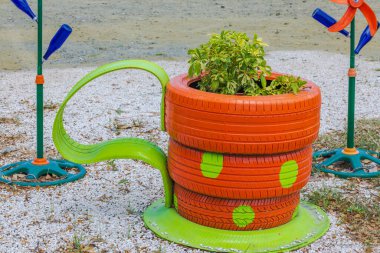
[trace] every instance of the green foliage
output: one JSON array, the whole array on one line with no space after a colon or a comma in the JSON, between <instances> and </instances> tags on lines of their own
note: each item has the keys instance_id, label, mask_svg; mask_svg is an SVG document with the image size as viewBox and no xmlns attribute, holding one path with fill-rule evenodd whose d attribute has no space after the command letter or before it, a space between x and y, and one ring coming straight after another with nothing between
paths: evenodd
<instances>
[{"instance_id":1,"label":"green foliage","mask_svg":"<svg viewBox=\"0 0 380 253\"><path fill-rule=\"evenodd\" d=\"M83 244L82 246L83 238L82 236L78 236L77 234L74 234L73 241L73 250L77 253L82 253L83 251L82 252Z\"/></svg>"},{"instance_id":2,"label":"green foliage","mask_svg":"<svg viewBox=\"0 0 380 253\"><path fill-rule=\"evenodd\" d=\"M278 94L282 94L291 93L297 94L300 90L307 82L303 80L299 77L297 77L289 75L283 75L285 76L280 76L275 79L275 80L271 82L271 85L267 87L266 91L269 91L269 94L266 95Z\"/></svg>"},{"instance_id":3,"label":"green foliage","mask_svg":"<svg viewBox=\"0 0 380 253\"><path fill-rule=\"evenodd\" d=\"M306 82L303 81L299 78L288 76L279 77L273 82L267 81L266 77L271 76L271 69L264 58L265 54L264 47L268 46L255 34L251 40L246 34L232 31L222 31L221 34L213 34L208 43L200 45L200 47L189 50L188 53L191 58L189 61L190 66L188 73L189 77L197 77L202 75L201 80L198 84L198 88L203 91L225 94L234 94L241 93L252 96L263 95L271 95L289 93L297 93Z\"/></svg>"}]
</instances>

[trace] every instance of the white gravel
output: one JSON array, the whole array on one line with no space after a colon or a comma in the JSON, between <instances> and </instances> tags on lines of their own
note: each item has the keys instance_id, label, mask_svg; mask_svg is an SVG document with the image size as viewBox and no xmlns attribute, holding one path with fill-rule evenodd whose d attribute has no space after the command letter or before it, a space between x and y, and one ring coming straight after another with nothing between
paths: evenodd
<instances>
[{"instance_id":1,"label":"white gravel","mask_svg":"<svg viewBox=\"0 0 380 253\"><path fill-rule=\"evenodd\" d=\"M12 189L3 185L0 189L0 252L66 252L76 236L81 239L83 244L93 246L95 252L203 252L179 246L157 238L152 232L145 228L141 216L146 207L157 199L163 197L162 185L159 172L139 162L124 160L87 166L88 175L81 181L59 187L44 189ZM91 143L118 137L132 136L144 138L156 143L166 151L168 138L166 134L159 131L159 109L161 89L159 82L152 76L140 71L132 70L113 73L98 79L86 87L70 102L65 115L67 129L74 138L84 143ZM305 51L295 52L272 52L268 57L269 63L275 71L299 75L321 86L323 94L322 133L337 129L344 129L346 117L347 99L347 68L348 60L346 56L321 52ZM30 157L35 144L34 133L35 125L34 108L35 92L34 71L0 72L0 118L15 118L19 121L0 125L0 151L10 148L15 150L1 158L1 165ZM370 62L358 61L357 116L369 118L380 117L378 102L380 95L380 71L376 71L380 66L379 62ZM93 68L85 69L47 69L45 73L45 100L54 104L60 103L69 90L76 82ZM336 217L329 215L333 225L325 237L299 252L364 252L364 246L348 237L343 226L339 225ZM45 111L46 147L49 155L57 156L50 136L56 109ZM186 72L187 62L170 62L162 61L158 63L172 76ZM334 187L345 184L345 180L329 179L324 181L313 179L306 190L321 187L325 184ZM21 136L9 146L4 144L6 136ZM130 129L119 130L115 129L115 124L121 124Z\"/></svg>"}]
</instances>

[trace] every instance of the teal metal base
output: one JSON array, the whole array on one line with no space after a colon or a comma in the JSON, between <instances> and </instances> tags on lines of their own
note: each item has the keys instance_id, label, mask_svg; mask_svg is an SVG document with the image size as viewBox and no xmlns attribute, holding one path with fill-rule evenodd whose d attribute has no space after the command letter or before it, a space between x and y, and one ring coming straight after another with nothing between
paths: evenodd
<instances>
[{"instance_id":1,"label":"teal metal base","mask_svg":"<svg viewBox=\"0 0 380 253\"><path fill-rule=\"evenodd\" d=\"M49 160L49 163L45 165L36 165L31 162L33 161L27 161L19 162L7 165L0 168L0 182L8 184L29 187L36 187L53 186L60 185L78 180L84 177L87 172L83 166L66 161L58 160ZM53 181L43 182L38 181L40 177L48 174L54 175L58 177L58 179ZM5 177L11 178L15 174L26 174L26 181L16 181L10 180ZM75 169L79 172L75 174L69 172L65 169Z\"/></svg>"},{"instance_id":2,"label":"teal metal base","mask_svg":"<svg viewBox=\"0 0 380 253\"><path fill-rule=\"evenodd\" d=\"M349 155L343 153L343 149L337 149L330 151L324 151L324 150L316 152L313 155L314 158L318 158L322 157L327 159L322 162L315 165L315 168L323 172L333 174L343 178L351 178L355 177L360 178L371 178L380 176L380 170L373 172L367 172L362 163L362 160L369 160L378 165L380 165L380 154L376 152L361 149L357 149L359 153L355 155ZM333 169L327 168L336 163L341 161L348 162L351 166L352 172L348 172L338 171Z\"/></svg>"}]
</instances>

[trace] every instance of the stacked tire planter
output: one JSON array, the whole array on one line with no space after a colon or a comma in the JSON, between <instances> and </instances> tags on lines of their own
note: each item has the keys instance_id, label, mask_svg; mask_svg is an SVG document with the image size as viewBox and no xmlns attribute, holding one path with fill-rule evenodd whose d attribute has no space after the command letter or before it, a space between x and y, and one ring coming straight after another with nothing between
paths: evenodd
<instances>
[{"instance_id":1,"label":"stacked tire planter","mask_svg":"<svg viewBox=\"0 0 380 253\"><path fill-rule=\"evenodd\" d=\"M174 182L174 204L177 211L181 216L195 223L208 227L226 230L241 230L248 231L273 228L288 223L296 216L300 200L300 191L308 182L312 166L312 144L318 136L320 118L321 98L320 90L315 84L308 82L304 89L297 95L291 94L253 97L234 95L223 95L204 92L193 88L199 79L189 79L185 74L172 79L168 86L165 101L165 122L167 131L171 138L169 146L168 165L169 173ZM272 74L268 81L275 79L279 74Z\"/></svg>"},{"instance_id":2,"label":"stacked tire planter","mask_svg":"<svg viewBox=\"0 0 380 253\"><path fill-rule=\"evenodd\" d=\"M165 198L153 202L143 213L144 224L158 236L172 242L191 247L216 252L256 253L261 252L282 252L300 248L313 242L326 233L329 227L328 217L320 208L306 203L299 204L299 192L308 181L311 165L311 143L317 136L319 125L320 96L318 87L311 83L298 95L286 95L267 97L226 96L202 92L189 86L198 80L190 80L184 75L175 78L170 81L166 72L156 64L140 60L126 60L105 65L89 73L76 84L68 94L58 112L54 123L53 140L62 156L69 160L80 163L91 163L113 159L128 159L141 160L161 172ZM65 106L78 91L94 79L113 71L132 68L144 70L153 74L160 80L163 90L161 109L161 130L167 129L171 137L169 149L169 158L159 147L148 141L136 138L124 138L88 145L81 144L72 139L64 129L63 120Z\"/></svg>"}]
</instances>

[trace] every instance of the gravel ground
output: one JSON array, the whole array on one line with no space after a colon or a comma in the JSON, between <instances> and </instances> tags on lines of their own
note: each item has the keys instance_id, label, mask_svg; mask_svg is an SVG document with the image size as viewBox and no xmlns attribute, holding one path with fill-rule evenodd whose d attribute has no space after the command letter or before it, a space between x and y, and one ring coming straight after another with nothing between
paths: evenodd
<instances>
[{"instance_id":1,"label":"gravel ground","mask_svg":"<svg viewBox=\"0 0 380 253\"><path fill-rule=\"evenodd\" d=\"M143 225L142 212L155 200L164 196L159 172L141 163L128 160L122 160L87 166L88 174L83 180L63 186L43 189L25 189L0 186L0 252L67 252L76 237L95 252L203 252L182 247L159 239ZM74 138L84 143L91 143L123 136L141 137L156 143L167 152L167 134L159 131L159 123L160 85L153 76L134 70L114 73L98 79L85 88L70 102L65 114L67 130ZM323 93L322 128L321 134L337 129L344 129L347 104L347 79L346 75L348 58L341 55L321 52L301 51L292 52L272 52L268 55L269 63L275 71L299 75L321 86ZM29 71L11 72L0 72L0 87L5 87L0 92L0 117L2 121L0 129L0 154L6 150L13 151L0 156L2 164L32 157L34 150L34 101L35 97L34 72ZM45 135L47 153L51 156L58 156L50 138L52 125L57 107L72 86L77 81L94 68L47 69L45 74L46 84L45 100L49 106L46 110ZM377 106L380 95L380 80L379 63L358 61L357 116L367 118L380 117L380 111ZM348 236L343 225L339 225L336 217L329 215L332 222L331 230L320 240L299 252L364 252L364 245L351 240ZM314 177L306 188L306 192L326 186L338 188L347 182L343 180L328 178L322 179ZM157 62L172 76L186 72L187 62L175 62L161 61ZM368 198L368 192L364 190L359 194Z\"/></svg>"}]
</instances>

